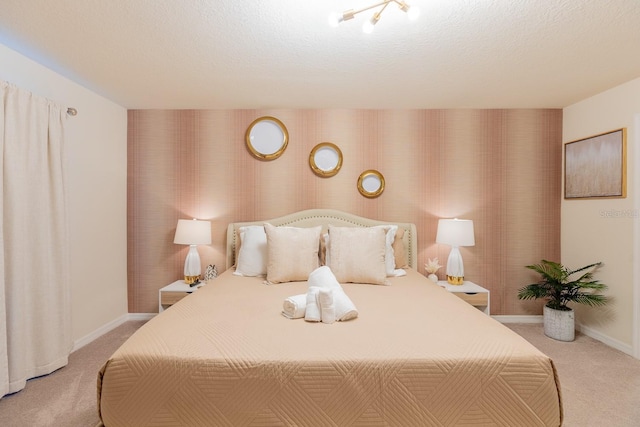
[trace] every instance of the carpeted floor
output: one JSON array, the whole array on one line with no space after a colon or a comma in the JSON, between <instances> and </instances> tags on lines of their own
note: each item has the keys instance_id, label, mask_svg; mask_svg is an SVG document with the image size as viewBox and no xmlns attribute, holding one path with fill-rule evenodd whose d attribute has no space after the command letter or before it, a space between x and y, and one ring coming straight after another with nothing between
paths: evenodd
<instances>
[{"instance_id":1,"label":"carpeted floor","mask_svg":"<svg viewBox=\"0 0 640 427\"><path fill-rule=\"evenodd\" d=\"M571 427L640 427L640 361L580 333L576 333L576 341L567 343L545 337L542 324L509 324L508 326L550 357L554 361L560 380L565 418L564 426Z\"/></svg>"},{"instance_id":2,"label":"carpeted floor","mask_svg":"<svg viewBox=\"0 0 640 427\"><path fill-rule=\"evenodd\" d=\"M104 363L119 346L145 322L141 321L129 321L111 331L71 354L68 365L48 375L30 380L23 390L0 399L0 427L95 427L99 422L96 403L97 397L97 373Z\"/></svg>"},{"instance_id":3,"label":"carpeted floor","mask_svg":"<svg viewBox=\"0 0 640 427\"><path fill-rule=\"evenodd\" d=\"M558 370L564 403L565 421L563 425L567 427L640 427L640 361L632 358L597 341L578 333L574 342L566 343L553 340L544 336L541 324L512 324L507 325L553 359ZM144 323L143 321L129 321L72 354L67 366L47 376L31 380L23 391L0 399L0 427L38 427L45 426L68 427L95 427L99 422L96 406L96 374L104 362L122 342Z\"/></svg>"}]
</instances>

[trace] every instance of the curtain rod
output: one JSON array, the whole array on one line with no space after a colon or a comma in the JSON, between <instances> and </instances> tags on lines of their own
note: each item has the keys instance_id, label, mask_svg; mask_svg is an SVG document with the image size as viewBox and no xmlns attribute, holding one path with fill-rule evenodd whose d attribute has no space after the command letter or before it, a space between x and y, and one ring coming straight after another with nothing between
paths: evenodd
<instances>
[{"instance_id":1,"label":"curtain rod","mask_svg":"<svg viewBox=\"0 0 640 427\"><path fill-rule=\"evenodd\" d=\"M72 107L69 107L67 110L67 114L71 116L76 116L78 113L77 109Z\"/></svg>"}]
</instances>

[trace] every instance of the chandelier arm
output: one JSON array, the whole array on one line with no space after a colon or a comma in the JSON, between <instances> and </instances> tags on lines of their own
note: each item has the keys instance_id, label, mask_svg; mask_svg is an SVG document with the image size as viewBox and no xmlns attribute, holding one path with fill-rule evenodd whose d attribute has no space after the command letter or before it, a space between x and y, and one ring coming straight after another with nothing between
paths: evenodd
<instances>
[{"instance_id":1,"label":"chandelier arm","mask_svg":"<svg viewBox=\"0 0 640 427\"><path fill-rule=\"evenodd\" d=\"M419 9L413 8L404 0L379 0L377 3L357 10L351 9L344 11L341 15L333 14L329 16L329 24L333 26L337 26L342 22L353 19L359 13L383 6L378 11L374 13L370 20L365 23L363 30L367 33L371 32L373 27L380 19L381 15L390 3L395 3L404 12L408 14L411 20L415 20L419 13Z\"/></svg>"},{"instance_id":2,"label":"chandelier arm","mask_svg":"<svg viewBox=\"0 0 640 427\"><path fill-rule=\"evenodd\" d=\"M407 14L411 6L404 1L405 0L391 0L396 3L401 10Z\"/></svg>"},{"instance_id":3,"label":"chandelier arm","mask_svg":"<svg viewBox=\"0 0 640 427\"><path fill-rule=\"evenodd\" d=\"M355 15L362 12L375 8L382 5L387 5L391 2L393 1L395 2L397 0L385 0L370 6L357 10L349 10L350 14Z\"/></svg>"},{"instance_id":4,"label":"chandelier arm","mask_svg":"<svg viewBox=\"0 0 640 427\"><path fill-rule=\"evenodd\" d=\"M390 2L396 0L392 0L386 2L382 8L377 12L374 15L371 20L372 23L376 24L379 20L386 7L388 6Z\"/></svg>"}]
</instances>

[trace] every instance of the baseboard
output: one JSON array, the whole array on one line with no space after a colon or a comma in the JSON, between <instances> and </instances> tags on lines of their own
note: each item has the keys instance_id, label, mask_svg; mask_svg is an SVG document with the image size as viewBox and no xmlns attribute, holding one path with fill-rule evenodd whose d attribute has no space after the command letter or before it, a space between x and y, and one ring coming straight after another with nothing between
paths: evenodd
<instances>
[{"instance_id":1,"label":"baseboard","mask_svg":"<svg viewBox=\"0 0 640 427\"><path fill-rule=\"evenodd\" d=\"M128 319L126 320L149 320L157 315L157 313L129 313L128 315Z\"/></svg>"},{"instance_id":2,"label":"baseboard","mask_svg":"<svg viewBox=\"0 0 640 427\"><path fill-rule=\"evenodd\" d=\"M529 323L527 324L536 323L543 323L543 319L542 315L493 315L492 318L502 323Z\"/></svg>"},{"instance_id":3,"label":"baseboard","mask_svg":"<svg viewBox=\"0 0 640 427\"><path fill-rule=\"evenodd\" d=\"M589 337L599 341L608 346L618 350L633 357L633 346L626 344L586 326L582 325L576 323L576 330ZM543 315L496 315L491 317L502 323L543 323Z\"/></svg>"},{"instance_id":4,"label":"baseboard","mask_svg":"<svg viewBox=\"0 0 640 427\"><path fill-rule=\"evenodd\" d=\"M104 325L85 336L75 341L72 351L73 352L81 348L90 343L104 334L119 326L124 323L128 320L128 314L125 314Z\"/></svg>"},{"instance_id":5,"label":"baseboard","mask_svg":"<svg viewBox=\"0 0 640 427\"><path fill-rule=\"evenodd\" d=\"M601 342L609 346L633 357L633 346L620 341L610 337L584 325L576 324L576 330L583 334Z\"/></svg>"},{"instance_id":6,"label":"baseboard","mask_svg":"<svg viewBox=\"0 0 640 427\"><path fill-rule=\"evenodd\" d=\"M94 331L75 341L71 352L73 352L83 347L108 332L128 321L133 320L148 320L154 317L157 313L129 313L119 317L95 330Z\"/></svg>"}]
</instances>

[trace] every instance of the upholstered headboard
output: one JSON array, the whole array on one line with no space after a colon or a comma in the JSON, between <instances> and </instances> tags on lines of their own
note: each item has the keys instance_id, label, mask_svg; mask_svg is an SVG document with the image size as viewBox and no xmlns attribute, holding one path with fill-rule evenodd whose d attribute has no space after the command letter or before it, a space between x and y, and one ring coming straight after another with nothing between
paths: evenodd
<instances>
[{"instance_id":1,"label":"upholstered headboard","mask_svg":"<svg viewBox=\"0 0 640 427\"><path fill-rule=\"evenodd\" d=\"M226 268L230 268L235 264L236 248L238 229L243 226L254 225L261 225L267 222L276 226L313 227L320 225L325 229L330 225L337 226L366 227L378 225L391 224L396 225L400 228L405 230L405 236L403 240L407 243L405 248L409 267L417 269L417 234L415 225L411 223L401 223L375 220L358 216L350 213L329 209L311 209L292 213L281 217L256 221L232 223L228 225L226 249L227 253L226 262Z\"/></svg>"}]
</instances>

